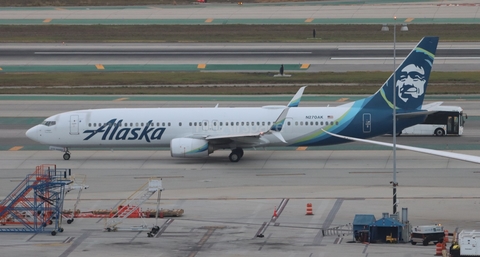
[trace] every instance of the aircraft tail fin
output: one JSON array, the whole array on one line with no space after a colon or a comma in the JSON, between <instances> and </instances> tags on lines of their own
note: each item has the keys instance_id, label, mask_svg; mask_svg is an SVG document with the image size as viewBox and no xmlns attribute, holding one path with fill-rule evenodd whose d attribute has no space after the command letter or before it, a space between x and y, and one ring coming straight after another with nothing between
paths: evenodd
<instances>
[{"instance_id":1,"label":"aircraft tail fin","mask_svg":"<svg viewBox=\"0 0 480 257\"><path fill-rule=\"evenodd\" d=\"M413 49L400 65L396 69L382 86L372 97L370 101L373 105L380 106L385 103L391 108L393 108L393 92L392 87L395 86L396 100L395 104L398 110L417 110L421 109L433 64L439 39L438 37L424 37ZM396 81L394 83L394 73Z\"/></svg>"}]
</instances>

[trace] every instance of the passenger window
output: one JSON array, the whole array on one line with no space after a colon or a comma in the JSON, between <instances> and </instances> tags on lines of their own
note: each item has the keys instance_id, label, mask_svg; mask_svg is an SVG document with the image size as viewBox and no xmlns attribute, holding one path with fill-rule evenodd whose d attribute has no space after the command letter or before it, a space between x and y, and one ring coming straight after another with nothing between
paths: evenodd
<instances>
[{"instance_id":1,"label":"passenger window","mask_svg":"<svg viewBox=\"0 0 480 257\"><path fill-rule=\"evenodd\" d=\"M169 128L171 125L170 121L168 124Z\"/></svg>"},{"instance_id":2,"label":"passenger window","mask_svg":"<svg viewBox=\"0 0 480 257\"><path fill-rule=\"evenodd\" d=\"M182 124L183 123L179 122L179 126L182 126Z\"/></svg>"}]
</instances>

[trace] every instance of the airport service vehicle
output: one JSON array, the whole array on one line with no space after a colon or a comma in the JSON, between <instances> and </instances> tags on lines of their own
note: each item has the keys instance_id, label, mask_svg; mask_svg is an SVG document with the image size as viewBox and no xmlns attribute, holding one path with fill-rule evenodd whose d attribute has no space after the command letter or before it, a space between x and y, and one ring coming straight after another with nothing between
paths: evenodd
<instances>
[{"instance_id":1,"label":"airport service vehicle","mask_svg":"<svg viewBox=\"0 0 480 257\"><path fill-rule=\"evenodd\" d=\"M480 256L480 231L472 230L462 230L458 235L458 240L456 240L456 244L452 244L450 251L450 256L454 257L467 256Z\"/></svg>"},{"instance_id":2,"label":"airport service vehicle","mask_svg":"<svg viewBox=\"0 0 480 257\"><path fill-rule=\"evenodd\" d=\"M411 237L411 243L412 245L416 245L417 243L421 243L425 246L432 242L435 244L439 242L442 242L445 234L444 233L444 227L440 225L427 225L423 226L416 226L412 228Z\"/></svg>"},{"instance_id":3,"label":"airport service vehicle","mask_svg":"<svg viewBox=\"0 0 480 257\"><path fill-rule=\"evenodd\" d=\"M437 136L452 135L462 135L463 133L465 121L467 118L466 114L463 113L463 109L458 106L437 106L429 110L436 111L428 115L423 123L406 128L402 130L400 134L407 135L433 135Z\"/></svg>"}]
</instances>

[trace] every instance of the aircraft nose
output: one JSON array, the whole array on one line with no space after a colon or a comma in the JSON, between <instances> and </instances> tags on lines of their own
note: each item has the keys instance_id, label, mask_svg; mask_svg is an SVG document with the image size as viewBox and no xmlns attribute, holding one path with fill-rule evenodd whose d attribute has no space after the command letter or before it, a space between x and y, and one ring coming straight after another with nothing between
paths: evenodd
<instances>
[{"instance_id":1,"label":"aircraft nose","mask_svg":"<svg viewBox=\"0 0 480 257\"><path fill-rule=\"evenodd\" d=\"M28 130L27 129L26 136L30 139L36 141L37 141L38 129L38 127L36 126L34 127L33 127Z\"/></svg>"}]
</instances>

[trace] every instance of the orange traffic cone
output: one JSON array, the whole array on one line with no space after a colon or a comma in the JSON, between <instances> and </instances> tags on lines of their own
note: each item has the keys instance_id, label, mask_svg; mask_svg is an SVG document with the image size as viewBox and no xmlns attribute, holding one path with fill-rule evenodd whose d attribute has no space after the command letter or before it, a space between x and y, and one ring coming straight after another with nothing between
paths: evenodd
<instances>
[{"instance_id":1,"label":"orange traffic cone","mask_svg":"<svg viewBox=\"0 0 480 257\"><path fill-rule=\"evenodd\" d=\"M313 215L313 208L311 203L307 203L306 211L306 215Z\"/></svg>"}]
</instances>

